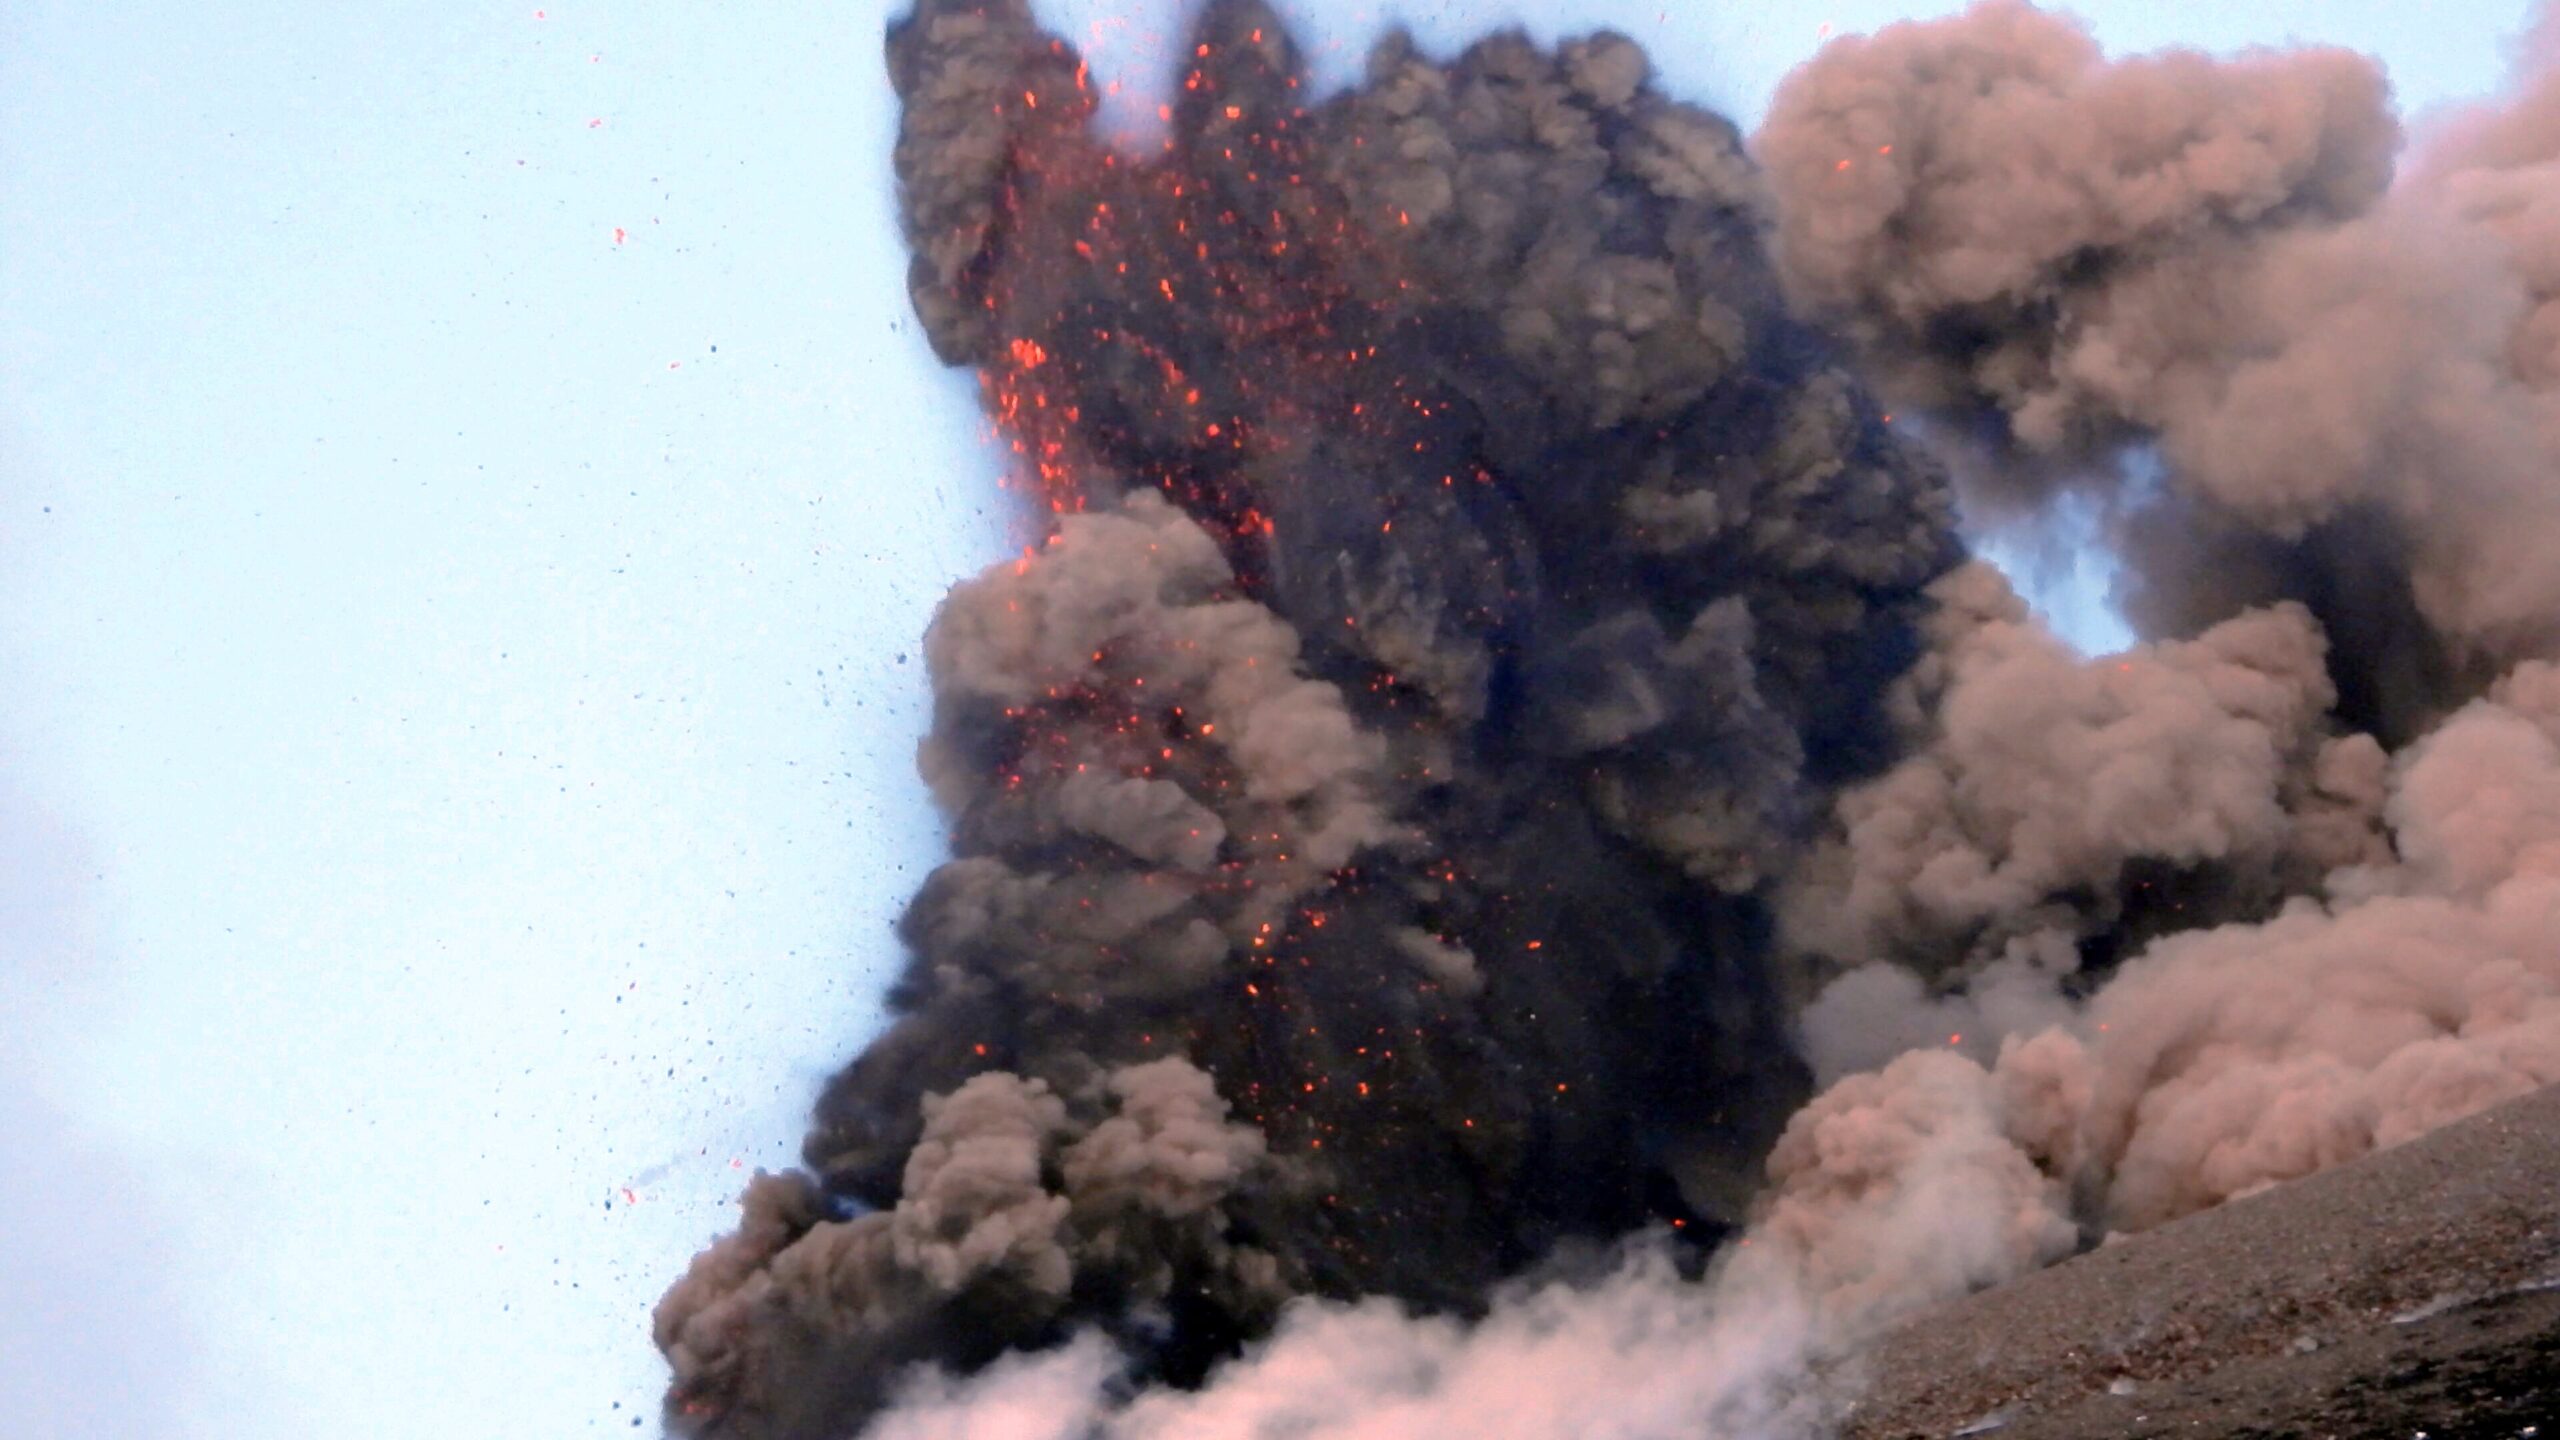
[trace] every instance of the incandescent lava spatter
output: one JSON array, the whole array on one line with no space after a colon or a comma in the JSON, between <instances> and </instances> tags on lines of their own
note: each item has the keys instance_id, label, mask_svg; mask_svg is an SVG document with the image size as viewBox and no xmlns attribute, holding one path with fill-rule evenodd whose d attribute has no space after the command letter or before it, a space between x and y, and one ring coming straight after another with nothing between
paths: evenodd
<instances>
[{"instance_id":1,"label":"incandescent lava spatter","mask_svg":"<svg viewBox=\"0 0 2560 1440\"><path fill-rule=\"evenodd\" d=\"M952 593L926 642L937 703L920 761L951 821L954 854L909 906L890 1026L825 1087L800 1173L758 1179L740 1229L705 1253L658 1311L678 1430L737 1438L850 1434L910 1360L961 1367L1097 1325L1180 1384L1259 1331L1290 1295L1392 1295L1424 1310L1472 1311L1495 1282L1568 1246L1665 1220L1704 1238L1738 1221L1756 1164L1809 1085L1783 1026L1800 989L1775 958L1769 888L1845 787L1897 758L1884 697L1918 652L1924 588L1960 561L1946 482L1786 311L1763 249L1770 208L1731 125L1657 94L1633 42L1603 34L1549 51L1506 33L1439 64L1390 35L1351 92L1318 101L1280 18L1258 3L1213 3L1186 44L1161 150L1124 154L1097 136L1085 66L1016 0L923 4L890 30L888 67L905 106L897 156L915 307L940 358L972 369L1046 526L1038 544Z\"/></svg>"}]
</instances>

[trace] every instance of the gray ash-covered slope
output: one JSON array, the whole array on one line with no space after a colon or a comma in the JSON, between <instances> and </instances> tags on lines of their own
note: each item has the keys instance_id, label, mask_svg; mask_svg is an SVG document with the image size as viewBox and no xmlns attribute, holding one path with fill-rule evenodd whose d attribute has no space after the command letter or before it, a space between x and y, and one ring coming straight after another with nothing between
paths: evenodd
<instances>
[{"instance_id":1,"label":"gray ash-covered slope","mask_svg":"<svg viewBox=\"0 0 2560 1440\"><path fill-rule=\"evenodd\" d=\"M1390 1294L1427 1309L1473 1310L1496 1280L1570 1243L1666 1218L1703 1233L1737 1220L1756 1162L1809 1084L1787 1041L1765 886L1849 784L1895 759L1885 696L1918 651L1924 588L1960 560L1945 481L1785 312L1762 248L1769 211L1731 125L1656 94L1635 45L1608 35L1547 51L1505 34L1438 65L1391 38L1352 92L1315 104L1279 18L1255 3L1212 4L1186 46L1164 149L1133 159L1098 139L1084 66L1016 1L927 3L890 34L913 294L938 355L979 371L990 411L1053 523L1041 546L953 592L928 640L937 707L922 763L952 821L955 854L910 906L892 1025L826 1087L801 1173L757 1181L742 1228L701 1257L658 1314L681 1429L733 1437L847 1434L910 1359L962 1367L1099 1324L1178 1382L1254 1334L1288 1296Z\"/></svg>"},{"instance_id":2,"label":"gray ash-covered slope","mask_svg":"<svg viewBox=\"0 0 2560 1440\"><path fill-rule=\"evenodd\" d=\"M2225 1440L2262 1436L2516 1437L2560 1425L2560 1087L2497 1107L2355 1163L2196 1215L1926 1314L1856 1361L1868 1380L1840 1429L1849 1440L1894 1440L1968 1432L2024 1440L2169 1435Z\"/></svg>"}]
</instances>

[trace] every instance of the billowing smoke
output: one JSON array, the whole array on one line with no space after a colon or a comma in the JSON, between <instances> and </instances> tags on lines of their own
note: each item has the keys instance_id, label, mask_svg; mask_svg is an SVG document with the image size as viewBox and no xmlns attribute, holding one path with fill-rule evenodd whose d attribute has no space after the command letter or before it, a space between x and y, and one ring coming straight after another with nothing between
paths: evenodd
<instances>
[{"instance_id":1,"label":"billowing smoke","mask_svg":"<svg viewBox=\"0 0 2560 1440\"><path fill-rule=\"evenodd\" d=\"M2399 135L2376 67L2343 51L2311 50L2220 61L2180 52L2110 64L2072 22L2015 2L1838 42L1789 79L1753 146L1782 198L1775 253L1791 297L1853 338L1886 393L1942 413L1986 494L2077 490L2110 501L2136 582L2129 609L2147 631L2181 634L2279 597L2305 602L2329 630L2345 720L2396 742L2412 737L2509 663L2550 651L2560 619L2560 571L2545 561L2560 524L2550 460L2560 448L2560 278L2549 166L2560 150L2554 79L2540 78L2516 106L2475 120L2393 174Z\"/></svg>"},{"instance_id":2,"label":"billowing smoke","mask_svg":"<svg viewBox=\"0 0 2560 1440\"><path fill-rule=\"evenodd\" d=\"M2106 60L2073 24L2012 3L1836 44L1789 80L1758 139L1660 94L1636 45L1607 34L1548 50L1503 33L1443 63L1390 34L1351 92L1315 97L1281 18L1252 0L1213 2L1187 45L1161 149L1123 154L1097 137L1084 64L1015 0L925 1L889 35L913 301L939 357L972 368L1044 526L1020 557L956 588L926 638L936 714L920 757L955 847L909 908L891 1026L826 1087L798 1171L753 1182L739 1229L702 1254L657 1311L677 1429L719 1437L1812 1433L1839 1402L1825 1365L1889 1322L2075 1249L2369 1152L2560 1075L2560 585L2534 555L2560 536L2560 278L2537 228L2560 213L2560 81L2402 163L2381 77L2345 53ZM2094 660L2053 638L1953 534L1956 489L1992 511L2089 496L2106 506L2147 642Z\"/></svg>"},{"instance_id":3,"label":"billowing smoke","mask_svg":"<svg viewBox=\"0 0 2560 1440\"><path fill-rule=\"evenodd\" d=\"M2319 50L2218 61L2182 52L2109 64L2074 24L2017 3L1987 3L1959 18L1840 41L1790 77L1754 144L1781 199L1773 252L1792 298L1840 327L1886 394L1928 412L1987 501L2078 490L2114 509L2135 619L2163 638L2124 655L2079 662L2036 633L1993 576L1963 570L1941 582L1929 656L1903 679L1910 751L1886 776L1841 799L1836 830L1785 885L1791 939L1854 969L1809 1008L1803 1023L1818 1070L1862 1068L1943 1027L2052 1124L2019 1140L2103 1225L2143 1226L2347 1159L2560 1076L2551 736L2559 570L2539 558L2560 543L2560 367L2552 362L2560 176L2560 74L2544 71L2507 107L2465 117L2400 165L2382 77L2357 56ZM2115 974L2064 1031L2039 1032L2107 971Z\"/></svg>"}]
</instances>

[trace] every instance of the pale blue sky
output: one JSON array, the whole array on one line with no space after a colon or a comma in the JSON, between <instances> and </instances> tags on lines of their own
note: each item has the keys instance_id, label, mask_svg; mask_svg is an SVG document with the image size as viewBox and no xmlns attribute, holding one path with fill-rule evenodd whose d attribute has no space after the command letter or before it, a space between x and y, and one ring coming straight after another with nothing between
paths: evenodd
<instances>
[{"instance_id":1,"label":"pale blue sky","mask_svg":"<svg viewBox=\"0 0 2560 1440\"><path fill-rule=\"evenodd\" d=\"M132 6L18 0L0 13L0 1138L0 1390L28 1436L493 1438L653 1432L658 1373L644 1311L723 1212L742 1169L789 1158L815 1081L859 1041L895 956L886 925L937 843L909 757L922 712L915 637L947 581L1005 551L1005 511L965 379L935 371L906 321L885 164L893 107L878 65L882 3L742 8L604 3ZM2420 102L2488 89L2523 1L2173 5L2096 6L2112 46L2330 38L2380 53ZM1536 29L1613 24L1647 41L1676 87L1749 116L1827 22L1858 29L1910 6L1579 2ZM1077 3L1050 12L1112 62L1145 64L1176 28L1171 7ZM1347 70L1379 7L1328 0L1312 48ZM1443 48L1507 13L1449 2L1398 10Z\"/></svg>"}]
</instances>

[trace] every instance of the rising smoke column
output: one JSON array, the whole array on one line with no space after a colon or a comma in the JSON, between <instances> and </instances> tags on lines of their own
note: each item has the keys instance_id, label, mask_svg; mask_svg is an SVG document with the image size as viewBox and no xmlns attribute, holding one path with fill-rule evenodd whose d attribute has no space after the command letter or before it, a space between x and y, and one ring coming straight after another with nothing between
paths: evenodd
<instances>
[{"instance_id":1,"label":"rising smoke column","mask_svg":"<svg viewBox=\"0 0 2560 1440\"><path fill-rule=\"evenodd\" d=\"M893 1025L827 1086L799 1171L750 1186L740 1229L702 1254L657 1312L680 1430L749 1437L878 1435L1585 1434L1596 1410L1626 1434L1790 1433L1822 1422L1806 1367L1934 1300L2373 1149L2560 1076L2560 687L2553 677L2551 340L2554 81L2464 123L2394 176L2399 133L2373 68L2341 52L2106 61L2078 27L2013 3L1837 44L1789 81L1748 158L1729 124L1658 96L1631 41L1490 38L1444 65L1390 34L1351 93L1313 103L1280 22L1257 4L1213 4L1190 42L1161 152L1130 157L1095 140L1084 68L1017 4L923 4L890 35L914 304L941 359L972 368L1047 527L1021 557L955 589L927 640L936 718L921 755L956 848L910 906ZM2076 655L1953 540L1947 472L1887 427L1869 387L1905 411L1986 506L2102 500L2149 640L2122 656ZM1596 1279L1570 1257L1654 1221L1729 1245L1713 1259L1636 1240Z\"/></svg>"},{"instance_id":2,"label":"rising smoke column","mask_svg":"<svg viewBox=\"0 0 2560 1440\"><path fill-rule=\"evenodd\" d=\"M1192 1379L1297 1296L1387 1296L1429 1311L1478 1312L1495 1283L1577 1238L1599 1243L1660 1219L1706 1234L1740 1219L1763 1154L1807 1085L1789 1044L1765 890L1838 789L1892 758L1884 686L1919 650L1924 587L1959 559L1943 471L1904 444L1783 303L1762 252L1766 197L1731 125L1655 94L1638 48L1608 35L1549 51L1500 35L1441 65L1391 37L1357 90L1317 105L1279 18L1254 3L1214 4L1197 24L1161 153L1131 158L1097 140L1082 62L1016 4L926 4L892 30L889 67L907 108L897 149L917 311L939 356L972 368L1050 528L1023 556L955 589L927 640L936 711L922 759L956 849L911 905L891 1027L826 1088L800 1174L758 1180L742 1228L703 1256L658 1312L679 1422L708 1435L837 1435L878 1402L899 1365L925 1356L963 1368L1094 1325L1167 1378Z\"/></svg>"}]
</instances>

